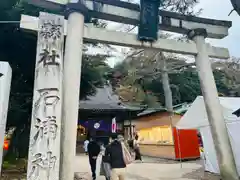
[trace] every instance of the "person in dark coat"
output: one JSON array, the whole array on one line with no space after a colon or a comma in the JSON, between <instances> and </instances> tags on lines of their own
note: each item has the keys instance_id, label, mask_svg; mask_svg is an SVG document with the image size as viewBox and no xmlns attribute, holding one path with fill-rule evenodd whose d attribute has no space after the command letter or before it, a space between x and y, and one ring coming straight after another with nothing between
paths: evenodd
<instances>
[{"instance_id":1,"label":"person in dark coat","mask_svg":"<svg viewBox=\"0 0 240 180\"><path fill-rule=\"evenodd\" d=\"M105 146L104 153L102 159L102 167L103 173L106 179L106 180L110 180L111 174L110 158L110 157L109 153L107 156L106 153L106 149L109 148L110 144L111 144L112 140L113 139L109 138L109 143Z\"/></svg>"},{"instance_id":2,"label":"person in dark coat","mask_svg":"<svg viewBox=\"0 0 240 180\"><path fill-rule=\"evenodd\" d=\"M121 143L118 138L117 136L113 136L113 141L110 145L106 147L105 153L105 157L108 157L109 159L110 164L111 168L111 180L124 180L125 178L126 169L126 165L124 160L122 147Z\"/></svg>"},{"instance_id":3,"label":"person in dark coat","mask_svg":"<svg viewBox=\"0 0 240 180\"><path fill-rule=\"evenodd\" d=\"M94 140L96 139L90 138L90 143L89 141L88 148L89 162L91 167L92 175L93 180L97 179L96 178L96 164L97 158L100 152L100 148L99 144Z\"/></svg>"}]
</instances>

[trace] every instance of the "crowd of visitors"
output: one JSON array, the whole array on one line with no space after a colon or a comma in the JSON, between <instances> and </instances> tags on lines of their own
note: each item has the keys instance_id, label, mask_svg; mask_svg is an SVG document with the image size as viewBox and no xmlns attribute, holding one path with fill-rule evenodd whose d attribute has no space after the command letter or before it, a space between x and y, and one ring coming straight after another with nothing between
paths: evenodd
<instances>
[{"instance_id":1,"label":"crowd of visitors","mask_svg":"<svg viewBox=\"0 0 240 180\"><path fill-rule=\"evenodd\" d=\"M86 140L84 143L84 148L89 157L89 162L91 167L92 175L92 179L95 180L96 178L96 173L97 159L101 154L101 160L100 175L104 175L106 179L107 180L125 180L126 169L127 165L131 164L134 160L138 160L142 161L141 155L139 147L139 138L137 134L134 139L127 142L125 141L123 136L121 135L113 135L113 136L109 138L109 142L110 143L106 144L99 142L97 142L95 138L90 138L90 141Z\"/></svg>"}]
</instances>

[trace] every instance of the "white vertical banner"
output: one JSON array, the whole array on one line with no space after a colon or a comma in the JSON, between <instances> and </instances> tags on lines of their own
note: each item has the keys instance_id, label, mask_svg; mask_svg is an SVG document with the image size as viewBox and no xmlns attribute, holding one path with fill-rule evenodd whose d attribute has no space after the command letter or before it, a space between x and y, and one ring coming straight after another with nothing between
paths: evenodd
<instances>
[{"instance_id":1,"label":"white vertical banner","mask_svg":"<svg viewBox=\"0 0 240 180\"><path fill-rule=\"evenodd\" d=\"M117 124L116 123L116 119L115 116L112 120L112 122L111 129L112 133L116 133Z\"/></svg>"},{"instance_id":2,"label":"white vertical banner","mask_svg":"<svg viewBox=\"0 0 240 180\"><path fill-rule=\"evenodd\" d=\"M10 92L12 75L12 70L8 62L0 62L0 175L1 173L2 161L3 151L4 141L6 125L7 120L8 108Z\"/></svg>"}]
</instances>

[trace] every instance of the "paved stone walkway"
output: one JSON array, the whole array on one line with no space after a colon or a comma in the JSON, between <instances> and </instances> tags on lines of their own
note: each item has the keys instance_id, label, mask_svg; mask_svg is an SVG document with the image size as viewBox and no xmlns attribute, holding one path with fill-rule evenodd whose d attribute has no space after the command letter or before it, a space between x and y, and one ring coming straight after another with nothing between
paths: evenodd
<instances>
[{"instance_id":1,"label":"paved stone walkway","mask_svg":"<svg viewBox=\"0 0 240 180\"><path fill-rule=\"evenodd\" d=\"M150 158L144 157L144 163L137 162L132 164L128 166L127 171L127 176L126 180L219 180L220 178L209 173L205 173L202 164L201 166L201 161L196 161L180 163L175 161L164 160L155 158ZM90 169L88 161L88 157L84 155L76 156L75 161L75 168L76 176L75 180L91 180ZM26 175L23 175L21 179L17 174L15 178L14 173L10 173L11 177L7 177L5 176L0 178L2 180L26 180ZM105 180L105 177L98 177L97 180Z\"/></svg>"},{"instance_id":2,"label":"paved stone walkway","mask_svg":"<svg viewBox=\"0 0 240 180\"><path fill-rule=\"evenodd\" d=\"M127 180L175 180L173 179L180 180L195 180L206 179L205 177L204 179L204 172L201 164L200 161L187 162L181 163L173 161L162 160L153 158L148 158L144 157L144 163L134 163L128 166L127 171ZM79 172L77 174L83 179L89 180L90 179L90 168L88 162L88 157L84 155L80 155L82 156L77 156L75 160L76 165L75 168L75 172ZM96 180L104 180L104 177L99 176ZM216 180L209 177L207 179L210 180Z\"/></svg>"}]
</instances>

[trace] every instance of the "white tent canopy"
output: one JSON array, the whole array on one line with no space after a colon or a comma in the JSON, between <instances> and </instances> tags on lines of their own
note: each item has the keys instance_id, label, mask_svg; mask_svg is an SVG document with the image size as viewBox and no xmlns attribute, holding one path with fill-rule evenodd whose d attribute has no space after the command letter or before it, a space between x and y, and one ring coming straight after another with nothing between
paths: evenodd
<instances>
[{"instance_id":1,"label":"white tent canopy","mask_svg":"<svg viewBox=\"0 0 240 180\"><path fill-rule=\"evenodd\" d=\"M198 96L191 106L178 123L175 127L182 129L199 129L202 137L204 149L205 163L205 170L214 173L219 173L219 169L218 164L217 157L211 132L210 126L208 120L206 111L203 96ZM240 108L240 98L230 97L219 97L220 102L221 106L228 132L236 163L238 171L240 175L240 140L239 136L240 122L240 118L232 114L235 111Z\"/></svg>"},{"instance_id":2,"label":"white tent canopy","mask_svg":"<svg viewBox=\"0 0 240 180\"><path fill-rule=\"evenodd\" d=\"M208 119L205 107L204 100L202 96L198 96L184 115L178 123L177 126L178 129L197 129L201 127L205 127L210 125L209 124ZM240 108L240 98L234 97L219 97L220 102L225 121L227 123L233 122L237 120L236 116L232 114L232 113Z\"/></svg>"}]
</instances>

